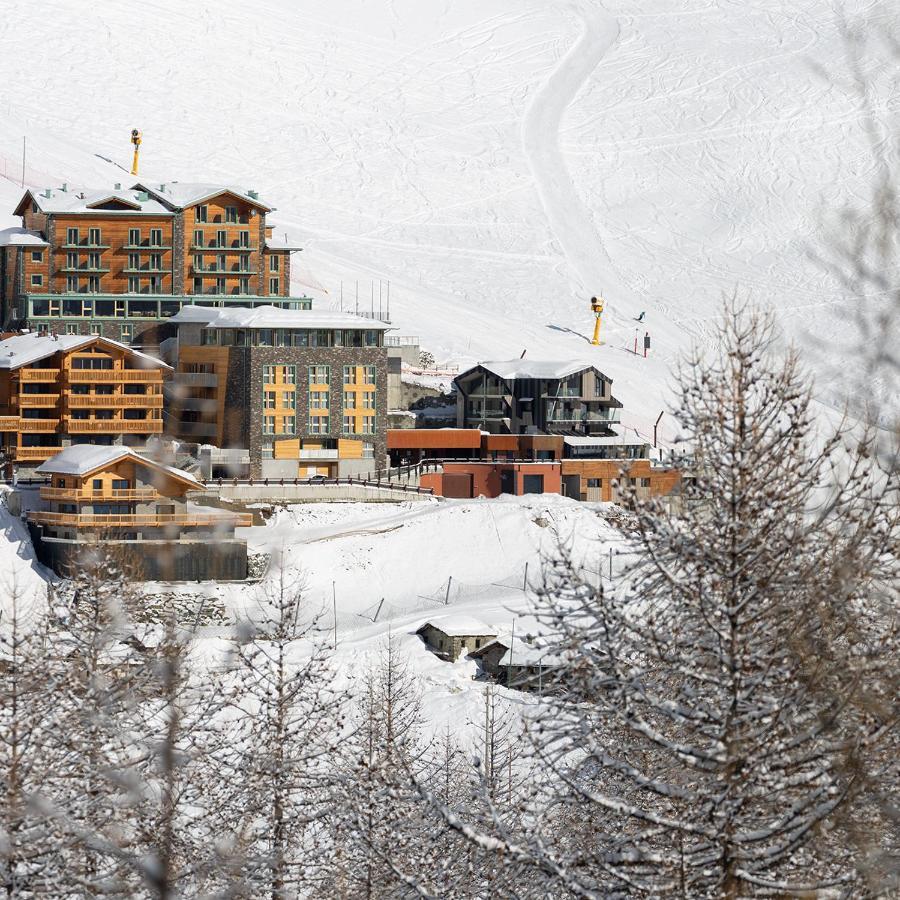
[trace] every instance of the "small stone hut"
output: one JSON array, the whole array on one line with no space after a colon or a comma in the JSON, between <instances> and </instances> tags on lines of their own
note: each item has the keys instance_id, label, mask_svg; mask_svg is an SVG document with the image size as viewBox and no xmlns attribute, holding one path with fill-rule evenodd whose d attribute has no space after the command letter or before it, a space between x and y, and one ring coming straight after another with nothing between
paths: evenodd
<instances>
[{"instance_id":1,"label":"small stone hut","mask_svg":"<svg viewBox=\"0 0 900 900\"><path fill-rule=\"evenodd\" d=\"M474 618L454 615L435 618L424 623L415 633L423 638L427 646L438 656L452 662L457 660L461 654L476 651L490 642L496 637L496 629Z\"/></svg>"}]
</instances>

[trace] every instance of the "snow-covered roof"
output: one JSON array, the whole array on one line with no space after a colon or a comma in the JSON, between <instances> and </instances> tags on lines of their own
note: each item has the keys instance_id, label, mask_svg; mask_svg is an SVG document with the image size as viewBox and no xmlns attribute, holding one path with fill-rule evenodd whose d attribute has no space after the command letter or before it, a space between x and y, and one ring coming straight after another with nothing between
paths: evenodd
<instances>
[{"instance_id":1,"label":"snow-covered roof","mask_svg":"<svg viewBox=\"0 0 900 900\"><path fill-rule=\"evenodd\" d=\"M202 487L203 483L185 471L161 464L138 453L131 447L120 445L75 444L66 448L37 467L36 471L41 473L83 476L124 458L130 458L137 462L165 472L182 480Z\"/></svg>"},{"instance_id":2,"label":"snow-covered roof","mask_svg":"<svg viewBox=\"0 0 900 900\"><path fill-rule=\"evenodd\" d=\"M594 368L593 363L581 361L538 360L517 359L502 361L485 361L477 364L503 380L528 379L551 380L563 379L584 370ZM462 377L478 367L472 367L457 377Z\"/></svg>"},{"instance_id":3,"label":"snow-covered roof","mask_svg":"<svg viewBox=\"0 0 900 900\"><path fill-rule=\"evenodd\" d=\"M429 625L452 637L459 637L471 635L495 635L497 629L475 618L461 614L456 614L431 618L418 628L416 634L420 632Z\"/></svg>"},{"instance_id":4,"label":"snow-covered roof","mask_svg":"<svg viewBox=\"0 0 900 900\"><path fill-rule=\"evenodd\" d=\"M151 196L141 200L142 190L115 188L111 189L89 190L76 189L67 187L64 191L62 188L51 188L36 192L29 191L20 203L17 209L21 209L23 202L27 199L34 202L42 213L90 214L91 213L139 215L171 216L173 212ZM126 207L120 210L99 210L104 203L117 201Z\"/></svg>"},{"instance_id":5,"label":"snow-covered roof","mask_svg":"<svg viewBox=\"0 0 900 900\"><path fill-rule=\"evenodd\" d=\"M172 368L157 358L133 349L126 345L108 338L91 335L68 335L40 334L36 332L31 332L12 336L0 341L0 369L14 369L46 358L58 352L70 352L95 342L108 344L125 351L147 363L148 368Z\"/></svg>"},{"instance_id":6,"label":"snow-covered roof","mask_svg":"<svg viewBox=\"0 0 900 900\"><path fill-rule=\"evenodd\" d=\"M195 323L205 323L207 328L240 328L253 329L272 328L295 329L346 329L389 330L391 326L386 323L343 312L312 310L289 310L272 306L223 308L213 307L185 306L168 321L176 324Z\"/></svg>"},{"instance_id":7,"label":"snow-covered roof","mask_svg":"<svg viewBox=\"0 0 900 900\"><path fill-rule=\"evenodd\" d=\"M40 247L49 246L48 242L37 232L19 227L12 227L0 230L0 247L5 246L11 246Z\"/></svg>"},{"instance_id":8,"label":"snow-covered roof","mask_svg":"<svg viewBox=\"0 0 900 900\"><path fill-rule=\"evenodd\" d=\"M133 188L145 191L169 207L176 209L183 209L213 198L225 192L233 194L250 204L269 212L271 207L261 201L258 196L252 196L249 190L226 184L179 182L175 182L157 183L139 182Z\"/></svg>"},{"instance_id":9,"label":"snow-covered roof","mask_svg":"<svg viewBox=\"0 0 900 900\"><path fill-rule=\"evenodd\" d=\"M303 249L296 241L292 241L286 238L281 238L274 235L265 238L265 249L276 250L299 251Z\"/></svg>"},{"instance_id":10,"label":"snow-covered roof","mask_svg":"<svg viewBox=\"0 0 900 900\"><path fill-rule=\"evenodd\" d=\"M501 666L529 666L556 667L562 665L562 660L557 656L552 654L545 648L535 647L517 640L513 648L505 653L497 664Z\"/></svg>"},{"instance_id":11,"label":"snow-covered roof","mask_svg":"<svg viewBox=\"0 0 900 900\"><path fill-rule=\"evenodd\" d=\"M635 438L628 438L623 435L614 435L612 436L564 436L564 443L573 446L607 446L611 445L622 446L643 446L649 443L649 441Z\"/></svg>"}]
</instances>

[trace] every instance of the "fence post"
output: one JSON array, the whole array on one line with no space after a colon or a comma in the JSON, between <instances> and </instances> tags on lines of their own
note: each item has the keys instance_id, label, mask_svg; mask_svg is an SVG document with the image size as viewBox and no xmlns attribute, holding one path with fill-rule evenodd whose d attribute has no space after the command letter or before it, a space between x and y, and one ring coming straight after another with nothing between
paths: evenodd
<instances>
[{"instance_id":1,"label":"fence post","mask_svg":"<svg viewBox=\"0 0 900 900\"><path fill-rule=\"evenodd\" d=\"M448 583L445 598L445 605L449 605L449 599L452 581L452 575L448 577Z\"/></svg>"}]
</instances>

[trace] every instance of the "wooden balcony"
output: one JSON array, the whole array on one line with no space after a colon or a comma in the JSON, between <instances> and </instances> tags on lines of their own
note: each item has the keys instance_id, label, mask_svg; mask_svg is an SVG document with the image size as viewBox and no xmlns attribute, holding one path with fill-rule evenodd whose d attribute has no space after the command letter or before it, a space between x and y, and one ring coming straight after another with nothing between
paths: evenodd
<instances>
[{"instance_id":1,"label":"wooden balcony","mask_svg":"<svg viewBox=\"0 0 900 900\"><path fill-rule=\"evenodd\" d=\"M19 431L25 433L52 433L56 432L60 419L48 419L26 418L20 417L19 422Z\"/></svg>"},{"instance_id":2,"label":"wooden balcony","mask_svg":"<svg viewBox=\"0 0 900 900\"><path fill-rule=\"evenodd\" d=\"M54 407L59 401L59 394L28 394L20 393L18 396L18 402L20 407L36 408L43 408Z\"/></svg>"},{"instance_id":3,"label":"wooden balcony","mask_svg":"<svg viewBox=\"0 0 900 900\"><path fill-rule=\"evenodd\" d=\"M29 512L27 518L36 525L61 526L81 528L118 529L128 529L175 526L182 527L251 527L253 518L251 514L179 514L85 515L74 513Z\"/></svg>"},{"instance_id":4,"label":"wooden balcony","mask_svg":"<svg viewBox=\"0 0 900 900\"><path fill-rule=\"evenodd\" d=\"M17 416L0 416L0 432L18 432L19 428L20 418Z\"/></svg>"},{"instance_id":5,"label":"wooden balcony","mask_svg":"<svg viewBox=\"0 0 900 900\"><path fill-rule=\"evenodd\" d=\"M104 408L132 408L161 409L163 405L163 394L131 395L95 395L73 394L67 391L65 400L70 408Z\"/></svg>"},{"instance_id":6,"label":"wooden balcony","mask_svg":"<svg viewBox=\"0 0 900 900\"><path fill-rule=\"evenodd\" d=\"M27 461L43 461L49 459L63 450L62 446L50 447L34 447L22 446L13 448L15 459L20 462Z\"/></svg>"},{"instance_id":7,"label":"wooden balcony","mask_svg":"<svg viewBox=\"0 0 900 900\"><path fill-rule=\"evenodd\" d=\"M64 419L64 430L70 434L97 433L162 433L163 427L162 419L122 419L118 418L106 419L75 419L66 415Z\"/></svg>"},{"instance_id":8,"label":"wooden balcony","mask_svg":"<svg viewBox=\"0 0 900 900\"><path fill-rule=\"evenodd\" d=\"M113 489L98 491L87 490L76 488L58 488L45 486L40 488L40 497L45 500L52 501L87 502L125 501L146 502L161 499L159 492L153 488Z\"/></svg>"},{"instance_id":9,"label":"wooden balcony","mask_svg":"<svg viewBox=\"0 0 900 900\"><path fill-rule=\"evenodd\" d=\"M60 377L61 373L59 369L23 369L19 369L19 377L22 382L38 382L47 383L56 382Z\"/></svg>"},{"instance_id":10,"label":"wooden balcony","mask_svg":"<svg viewBox=\"0 0 900 900\"><path fill-rule=\"evenodd\" d=\"M71 369L66 372L70 383L98 383L121 382L133 383L137 382L161 384L163 380L162 371L157 369L150 370L130 369Z\"/></svg>"}]
</instances>

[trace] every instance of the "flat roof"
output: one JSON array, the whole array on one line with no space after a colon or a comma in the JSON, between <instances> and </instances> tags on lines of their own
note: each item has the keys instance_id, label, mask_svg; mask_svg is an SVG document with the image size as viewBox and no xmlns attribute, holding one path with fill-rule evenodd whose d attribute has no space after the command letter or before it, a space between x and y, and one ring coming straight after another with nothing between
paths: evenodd
<instances>
[{"instance_id":1,"label":"flat roof","mask_svg":"<svg viewBox=\"0 0 900 900\"><path fill-rule=\"evenodd\" d=\"M482 434L479 429L465 429L448 428L444 429L387 429L387 449L394 449L444 448L457 449L480 449Z\"/></svg>"},{"instance_id":2,"label":"flat roof","mask_svg":"<svg viewBox=\"0 0 900 900\"><path fill-rule=\"evenodd\" d=\"M168 320L176 324L203 324L206 328L226 329L323 329L388 330L392 327L387 323L346 313L332 311L283 309L273 306L220 308L196 306L186 306Z\"/></svg>"}]
</instances>

